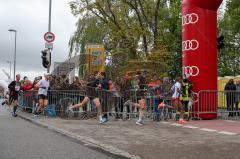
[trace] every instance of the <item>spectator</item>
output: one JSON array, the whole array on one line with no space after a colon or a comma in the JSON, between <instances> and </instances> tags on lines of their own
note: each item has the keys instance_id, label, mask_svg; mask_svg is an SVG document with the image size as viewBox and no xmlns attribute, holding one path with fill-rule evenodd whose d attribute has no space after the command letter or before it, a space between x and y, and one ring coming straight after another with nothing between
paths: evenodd
<instances>
[{"instance_id":1,"label":"spectator","mask_svg":"<svg viewBox=\"0 0 240 159\"><path fill-rule=\"evenodd\" d=\"M235 97L235 92L233 91L236 91L236 85L234 84L234 80L232 79L231 78L225 86L225 89L224 89L226 92L227 108L227 111L229 111L229 115L227 116L232 117L233 117L234 113L233 114L234 109Z\"/></svg>"},{"instance_id":2,"label":"spectator","mask_svg":"<svg viewBox=\"0 0 240 159\"><path fill-rule=\"evenodd\" d=\"M23 91L27 91L32 89L32 84L30 80L26 79L23 84L22 89Z\"/></svg>"},{"instance_id":3,"label":"spectator","mask_svg":"<svg viewBox=\"0 0 240 159\"><path fill-rule=\"evenodd\" d=\"M158 106L162 101L163 103L162 95L163 97L163 82L160 78L159 80L156 74L154 74L151 81L148 85L149 89L150 92L153 97L154 101L154 110L156 114L156 118L153 119L156 121L160 121L160 116L161 112L158 108Z\"/></svg>"},{"instance_id":4,"label":"spectator","mask_svg":"<svg viewBox=\"0 0 240 159\"><path fill-rule=\"evenodd\" d=\"M131 101L130 96L131 98L131 90L132 86L131 77L127 72L126 74L122 80L121 83L120 91L123 97L123 101L124 101L123 107L125 112L130 113L130 109ZM130 116L126 116L127 119Z\"/></svg>"},{"instance_id":5,"label":"spectator","mask_svg":"<svg viewBox=\"0 0 240 159\"><path fill-rule=\"evenodd\" d=\"M109 91L108 93L109 87L109 80L106 76L106 73L105 72L101 72L100 75L101 84L100 82L101 88L104 91L100 91L102 92L101 96L102 100L102 106L104 114L103 117L107 119L108 119L107 110L108 112L108 103Z\"/></svg>"},{"instance_id":6,"label":"spectator","mask_svg":"<svg viewBox=\"0 0 240 159\"><path fill-rule=\"evenodd\" d=\"M235 109L236 113L234 115L238 114L236 115L240 116L239 107L238 107L240 100L240 81L237 81L236 84L236 92L237 90L236 94L236 98Z\"/></svg>"},{"instance_id":7,"label":"spectator","mask_svg":"<svg viewBox=\"0 0 240 159\"><path fill-rule=\"evenodd\" d=\"M114 83L113 81L112 85L110 80L109 82L111 86L110 87L112 86L112 94L111 99L112 99L111 101L114 106L116 114L116 119L118 119L122 118L123 106L123 98L121 92L122 83L120 82L122 82L120 78L118 76L115 81Z\"/></svg>"},{"instance_id":8,"label":"spectator","mask_svg":"<svg viewBox=\"0 0 240 159\"><path fill-rule=\"evenodd\" d=\"M192 85L186 77L183 81L181 88L180 97L181 103L183 107L184 115L184 119L190 120L189 119L189 109L188 105L189 107L189 103L192 99L191 97L192 95Z\"/></svg>"},{"instance_id":9,"label":"spectator","mask_svg":"<svg viewBox=\"0 0 240 159\"><path fill-rule=\"evenodd\" d=\"M30 113L32 110L33 99L32 96L33 95L31 91L28 90L31 90L33 85L32 85L31 81L25 78L24 85L23 83L22 89L24 92L23 91L23 96L24 100L23 101L23 105L26 106L26 108L25 106L26 111Z\"/></svg>"}]
</instances>

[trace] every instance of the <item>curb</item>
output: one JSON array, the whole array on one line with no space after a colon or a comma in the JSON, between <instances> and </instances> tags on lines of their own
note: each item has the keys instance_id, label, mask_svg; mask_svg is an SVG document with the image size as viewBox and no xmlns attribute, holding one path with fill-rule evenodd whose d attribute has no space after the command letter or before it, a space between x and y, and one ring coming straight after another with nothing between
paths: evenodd
<instances>
[{"instance_id":1,"label":"curb","mask_svg":"<svg viewBox=\"0 0 240 159\"><path fill-rule=\"evenodd\" d=\"M110 145L104 144L96 140L89 137L85 136L78 135L62 129L56 128L56 127L45 124L42 123L38 121L25 116L21 113L18 113L18 116L24 120L25 120L41 127L46 128L53 131L70 138L90 148L98 150L113 156L116 157L124 159L141 159L141 157L139 156L133 155L128 152L117 148Z\"/></svg>"}]
</instances>

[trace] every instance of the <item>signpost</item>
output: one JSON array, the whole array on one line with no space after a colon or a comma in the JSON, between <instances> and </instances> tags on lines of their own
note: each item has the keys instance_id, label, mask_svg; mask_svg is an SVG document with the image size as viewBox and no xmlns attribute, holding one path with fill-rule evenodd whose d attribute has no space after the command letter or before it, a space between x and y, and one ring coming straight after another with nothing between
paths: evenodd
<instances>
[{"instance_id":1,"label":"signpost","mask_svg":"<svg viewBox=\"0 0 240 159\"><path fill-rule=\"evenodd\" d=\"M47 32L44 34L44 38L46 42L51 43L55 40L55 35L51 32Z\"/></svg>"},{"instance_id":2,"label":"signpost","mask_svg":"<svg viewBox=\"0 0 240 159\"><path fill-rule=\"evenodd\" d=\"M50 43L46 42L45 44L45 48L49 49L53 49L53 43Z\"/></svg>"}]
</instances>

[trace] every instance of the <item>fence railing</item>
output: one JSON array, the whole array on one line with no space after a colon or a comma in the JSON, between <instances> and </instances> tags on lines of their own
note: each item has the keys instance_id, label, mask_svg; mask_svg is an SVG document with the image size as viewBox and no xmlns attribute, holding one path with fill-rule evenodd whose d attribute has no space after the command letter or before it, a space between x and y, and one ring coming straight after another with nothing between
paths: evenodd
<instances>
[{"instance_id":1,"label":"fence railing","mask_svg":"<svg viewBox=\"0 0 240 159\"><path fill-rule=\"evenodd\" d=\"M47 115L52 116L59 116L63 118L75 118L84 119L94 117L98 114L95 106L92 100L91 100L83 107L74 109L74 111L70 113L67 111L69 106L81 102L87 94L91 99L96 97L99 97L104 112L110 116L116 118L128 119L137 118L138 116L139 109L133 106L133 103L138 102L139 99L143 98L146 102L146 107L145 118L149 120L155 120L168 119L174 117L175 109L170 108L172 105L171 96L163 94L160 98L153 93L149 91L145 90L133 90L121 92L117 91L110 91L100 90L94 91L95 93L88 92L81 90L50 90L48 94L48 98L49 102L48 106L46 110ZM211 117L221 117L225 118L234 116L238 116L240 113L239 109L240 95L240 91L220 91L204 90L197 93L193 93L193 105L190 109L190 116L194 118L198 118L200 119L207 116ZM37 91L27 91L20 94L20 104L22 108L29 112L34 112L36 105L38 101ZM157 107L164 100L166 107L159 110Z\"/></svg>"},{"instance_id":2,"label":"fence railing","mask_svg":"<svg viewBox=\"0 0 240 159\"><path fill-rule=\"evenodd\" d=\"M215 116L219 118L226 118L231 117L231 118L235 116L240 116L239 106L240 96L240 91L221 91L207 90L203 90L198 93L198 101L196 106L194 107L193 112L194 116L200 118L206 118L210 117L210 118Z\"/></svg>"},{"instance_id":3,"label":"fence railing","mask_svg":"<svg viewBox=\"0 0 240 159\"><path fill-rule=\"evenodd\" d=\"M166 119L171 117L172 110L164 108L158 110L157 108L160 102L164 101L166 105L171 106L171 96L161 96L161 97L153 95L149 92L145 90L133 90L121 92L117 91L108 91L102 90L92 91L98 94L96 94L80 90L50 90L48 93L48 99L49 103L46 109L46 113L51 116L51 114L59 116L65 118L69 117L82 118L80 119L86 118L93 117L97 115L96 107L91 99L90 101L89 100L88 104L81 108L77 108L72 112L70 113L67 111L69 106L81 102L86 95L90 98L90 99L97 97L100 99L103 110L103 112L113 117L118 118L126 119L137 118L138 116L139 109L132 104L139 102L137 101L141 99L145 99L146 103L146 107L145 118L150 120L155 119L159 120L162 118ZM37 91L26 91L20 94L20 104L22 108L28 112L34 112L36 106L38 102L38 98Z\"/></svg>"}]
</instances>

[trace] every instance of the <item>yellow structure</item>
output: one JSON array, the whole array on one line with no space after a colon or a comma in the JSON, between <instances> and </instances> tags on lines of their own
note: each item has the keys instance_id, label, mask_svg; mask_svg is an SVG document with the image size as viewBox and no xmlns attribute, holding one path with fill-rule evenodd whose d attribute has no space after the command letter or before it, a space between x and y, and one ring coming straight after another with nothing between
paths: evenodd
<instances>
[{"instance_id":1,"label":"yellow structure","mask_svg":"<svg viewBox=\"0 0 240 159\"><path fill-rule=\"evenodd\" d=\"M85 75L93 74L96 72L104 72L105 70L105 50L103 45L101 44L87 44L86 47L86 53L84 53L80 54L80 59L79 74L80 78L83 78L87 76Z\"/></svg>"},{"instance_id":2,"label":"yellow structure","mask_svg":"<svg viewBox=\"0 0 240 159\"><path fill-rule=\"evenodd\" d=\"M86 71L87 69L88 74L91 74L97 72L104 72L105 70L105 58L104 47L103 45L93 44L88 44L86 47L87 57L88 55L87 62L88 62L87 65Z\"/></svg>"},{"instance_id":3,"label":"yellow structure","mask_svg":"<svg viewBox=\"0 0 240 159\"><path fill-rule=\"evenodd\" d=\"M221 108L225 108L223 109L227 108L226 95L223 91L224 91L225 86L228 82L230 79L234 79L235 83L237 82L235 81L240 81L240 76L232 77L234 76L226 76L224 77L219 77L218 80L218 93L219 91L218 96L218 107Z\"/></svg>"}]
</instances>

